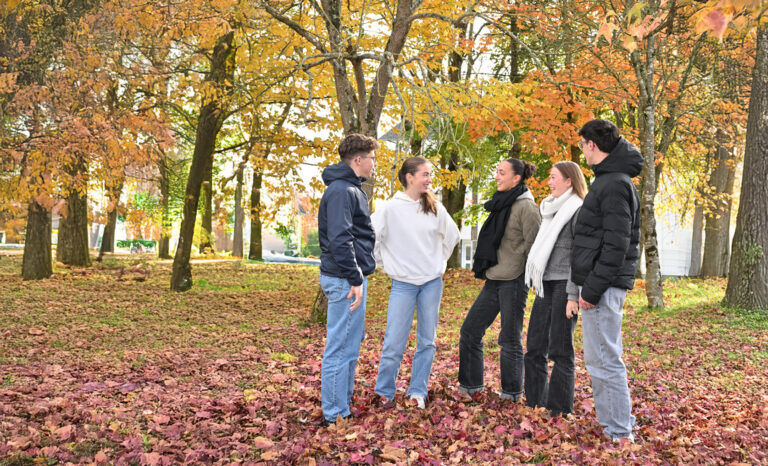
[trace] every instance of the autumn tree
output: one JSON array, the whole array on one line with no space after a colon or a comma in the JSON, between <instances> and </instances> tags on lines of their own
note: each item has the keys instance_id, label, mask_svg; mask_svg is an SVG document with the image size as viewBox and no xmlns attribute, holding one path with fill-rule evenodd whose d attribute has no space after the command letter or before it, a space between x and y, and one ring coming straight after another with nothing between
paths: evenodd
<instances>
[{"instance_id":1,"label":"autumn tree","mask_svg":"<svg viewBox=\"0 0 768 466\"><path fill-rule=\"evenodd\" d=\"M725 299L726 304L748 309L768 308L768 192L765 188L765 181L768 177L768 24L764 8L757 16L757 52L753 73L748 118L741 192Z\"/></svg>"}]
</instances>

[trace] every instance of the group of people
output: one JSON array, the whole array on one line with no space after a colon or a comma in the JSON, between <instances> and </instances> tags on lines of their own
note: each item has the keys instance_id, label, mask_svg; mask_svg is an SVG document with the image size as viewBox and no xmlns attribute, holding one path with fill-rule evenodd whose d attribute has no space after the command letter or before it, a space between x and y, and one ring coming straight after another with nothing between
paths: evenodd
<instances>
[{"instance_id":1,"label":"group of people","mask_svg":"<svg viewBox=\"0 0 768 466\"><path fill-rule=\"evenodd\" d=\"M584 362L590 375L598 420L612 440L633 439L634 422L621 341L622 307L627 290L632 289L639 256L639 197L631 178L640 174L644 160L638 150L619 134L618 128L608 120L594 119L580 128L578 144L595 175L589 191L578 163L561 161L552 166L549 178L550 195L537 205L525 182L535 174L536 166L512 157L497 164L495 178L498 190L484 206L489 214L478 235L473 264L474 275L486 283L466 315L460 331L458 383L461 396L472 397L484 390L483 335L501 314L500 347L501 398L516 401L524 397L529 407L545 406L554 416L572 413L574 401L574 361L573 332L581 310ZM459 239L459 229L431 190L431 163L422 157L407 158L397 174L403 188L371 216L362 183L373 174L378 143L372 138L355 133L344 138L339 145L340 162L325 169L322 176L327 187L319 208L319 237L321 250L320 283L328 302L326 344L322 360L321 398L325 424L349 417L357 361L365 329L367 278L379 264L391 280L387 322L375 390L384 406L394 402L398 374L414 316L417 320L417 344L407 396L419 408L426 408L430 373L436 349L435 344L446 263ZM521 341L529 286L537 293L530 314L525 352ZM550 375L547 360L554 362Z\"/></svg>"}]
</instances>

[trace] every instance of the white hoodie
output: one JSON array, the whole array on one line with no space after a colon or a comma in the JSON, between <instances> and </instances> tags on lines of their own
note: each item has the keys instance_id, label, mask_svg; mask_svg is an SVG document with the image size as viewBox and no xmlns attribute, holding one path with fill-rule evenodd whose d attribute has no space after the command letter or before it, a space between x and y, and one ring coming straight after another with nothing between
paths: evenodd
<instances>
[{"instance_id":1,"label":"white hoodie","mask_svg":"<svg viewBox=\"0 0 768 466\"><path fill-rule=\"evenodd\" d=\"M442 204L437 202L437 215L422 212L420 200L415 201L402 191L395 194L392 199L379 206L371 217L376 236L374 251L377 265L383 266L385 273L392 279L419 286L444 274L447 261L460 237L459 230Z\"/></svg>"}]
</instances>

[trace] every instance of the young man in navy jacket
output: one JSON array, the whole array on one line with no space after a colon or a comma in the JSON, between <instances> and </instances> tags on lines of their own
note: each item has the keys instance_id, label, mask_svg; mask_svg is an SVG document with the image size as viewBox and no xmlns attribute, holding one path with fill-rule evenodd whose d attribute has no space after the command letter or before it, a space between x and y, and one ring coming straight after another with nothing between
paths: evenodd
<instances>
[{"instance_id":1,"label":"young man in navy jacket","mask_svg":"<svg viewBox=\"0 0 768 466\"><path fill-rule=\"evenodd\" d=\"M365 328L367 276L374 272L375 266L373 251L375 238L371 222L367 196L362 189L362 183L372 176L375 165L375 152L380 146L374 138L358 134L350 134L342 140L338 149L341 161L323 170L322 178L327 188L321 199L318 218L319 240L321 250L320 283L328 302L326 344L323 356L321 374L321 398L325 424L334 423L338 417L345 418L351 415L349 403L353 392L356 365Z\"/></svg>"}]
</instances>

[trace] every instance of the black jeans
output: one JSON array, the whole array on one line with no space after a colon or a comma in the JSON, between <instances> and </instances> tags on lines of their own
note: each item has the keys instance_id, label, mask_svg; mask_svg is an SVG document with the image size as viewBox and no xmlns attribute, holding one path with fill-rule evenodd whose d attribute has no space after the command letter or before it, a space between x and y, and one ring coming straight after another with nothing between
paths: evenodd
<instances>
[{"instance_id":1,"label":"black jeans","mask_svg":"<svg viewBox=\"0 0 768 466\"><path fill-rule=\"evenodd\" d=\"M527 406L543 406L558 415L572 412L574 399L574 359L573 334L577 319L576 315L569 320L566 316L567 295L566 290L566 280L543 281L544 298L537 296L532 307L527 336L525 359L525 392ZM555 363L548 381L548 366L547 357Z\"/></svg>"},{"instance_id":2,"label":"black jeans","mask_svg":"<svg viewBox=\"0 0 768 466\"><path fill-rule=\"evenodd\" d=\"M497 315L501 314L501 330L497 341L501 348L500 363L502 393L517 399L523 394L523 363L522 331L524 316L524 311L528 288L522 276L514 280L486 280L485 284L465 318L460 331L458 380L461 386L468 391L477 391L484 387L483 337L487 329L494 321Z\"/></svg>"}]
</instances>

